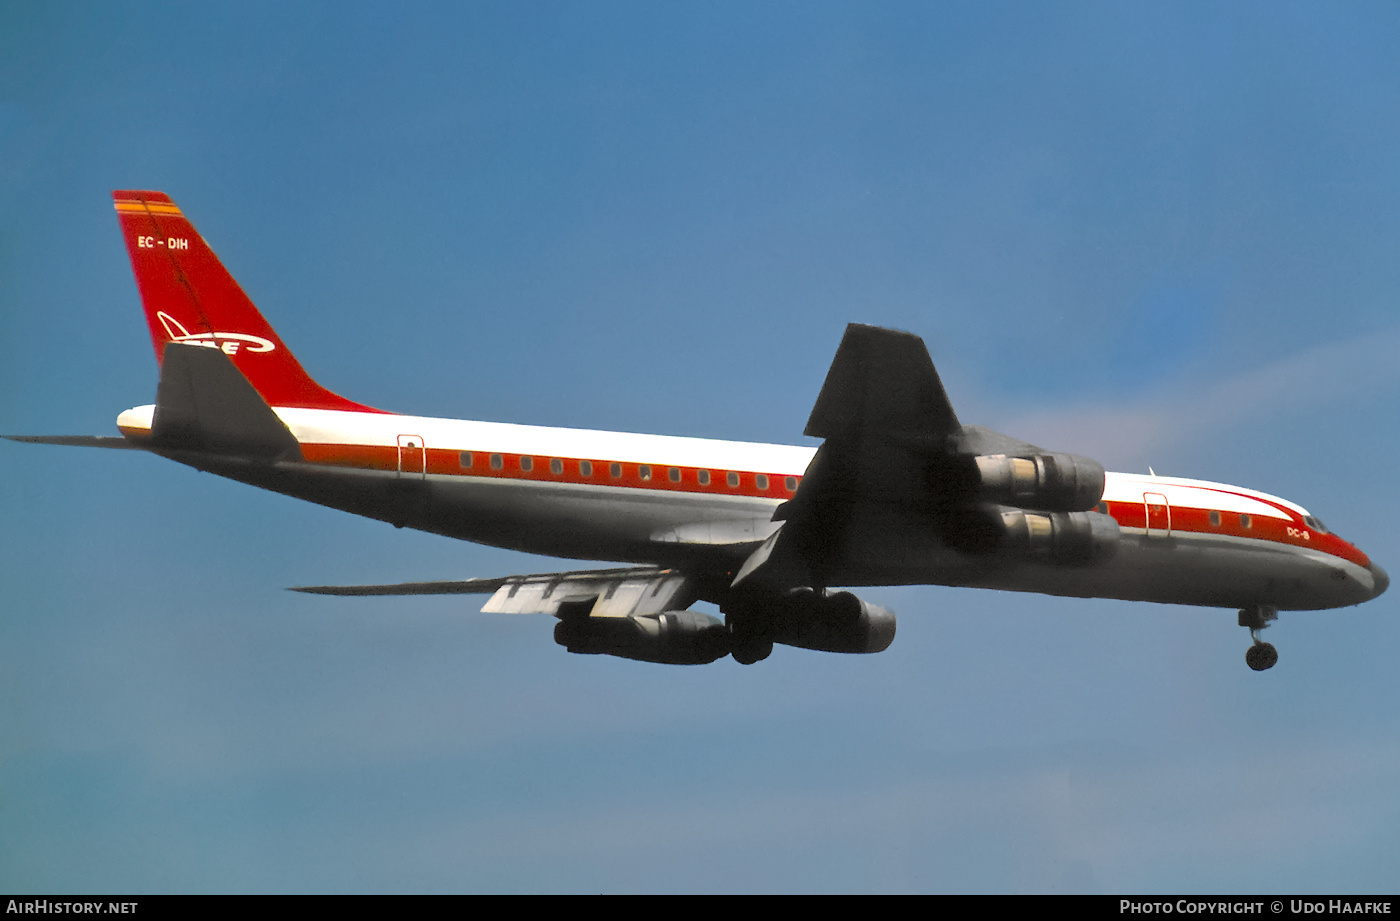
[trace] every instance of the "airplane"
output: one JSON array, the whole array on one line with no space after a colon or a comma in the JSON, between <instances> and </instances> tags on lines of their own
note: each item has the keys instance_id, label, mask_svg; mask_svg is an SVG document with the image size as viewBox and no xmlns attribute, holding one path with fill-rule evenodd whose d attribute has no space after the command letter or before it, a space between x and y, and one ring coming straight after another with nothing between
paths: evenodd
<instances>
[{"instance_id":1,"label":"airplane","mask_svg":"<svg viewBox=\"0 0 1400 921\"><path fill-rule=\"evenodd\" d=\"M129 408L116 418L120 436L6 436L18 441L141 450L220 476L404 527L535 554L631 564L619 568L391 585L307 586L296 591L333 595L489 594L483 612L553 614L555 641L569 651L669 664L705 664L727 656L749 665L768 657L776 644L840 653L880 653L895 638L895 614L837 587L932 584L1235 609L1252 638L1245 660L1257 672L1274 666L1278 651L1258 635L1283 610L1317 610L1358 604L1379 596L1390 584L1385 571L1295 503L1251 489L1182 478L1107 472L1095 460L1041 448L958 420L923 341L912 333L855 324L848 325L803 433L823 440L818 448L427 418L386 412L340 397L312 379L170 197L161 192L124 190L112 193L160 368L154 404ZM689 609L699 600L715 604L724 619Z\"/></svg>"}]
</instances>

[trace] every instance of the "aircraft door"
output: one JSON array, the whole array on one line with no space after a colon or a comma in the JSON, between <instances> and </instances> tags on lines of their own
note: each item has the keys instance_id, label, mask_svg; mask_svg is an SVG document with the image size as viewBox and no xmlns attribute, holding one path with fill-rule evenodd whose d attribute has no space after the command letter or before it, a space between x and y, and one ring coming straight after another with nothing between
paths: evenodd
<instances>
[{"instance_id":1,"label":"aircraft door","mask_svg":"<svg viewBox=\"0 0 1400 921\"><path fill-rule=\"evenodd\" d=\"M398 475L402 478L411 477L421 479L426 479L426 448L424 440L421 436L409 434L401 434L397 436L398 458Z\"/></svg>"},{"instance_id":2,"label":"aircraft door","mask_svg":"<svg viewBox=\"0 0 1400 921\"><path fill-rule=\"evenodd\" d=\"M1157 493L1144 493L1145 518L1146 536L1151 537L1161 537L1170 535L1171 527L1171 516L1169 503L1164 495Z\"/></svg>"}]
</instances>

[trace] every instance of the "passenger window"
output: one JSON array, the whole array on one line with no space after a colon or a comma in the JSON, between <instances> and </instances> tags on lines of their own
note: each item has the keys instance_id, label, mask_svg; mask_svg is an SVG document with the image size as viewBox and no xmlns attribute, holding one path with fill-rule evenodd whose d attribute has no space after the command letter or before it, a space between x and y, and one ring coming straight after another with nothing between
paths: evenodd
<instances>
[{"instance_id":1,"label":"passenger window","mask_svg":"<svg viewBox=\"0 0 1400 921\"><path fill-rule=\"evenodd\" d=\"M610 466L610 476L615 479L620 478L622 474L622 469L620 463L612 463Z\"/></svg>"},{"instance_id":2,"label":"passenger window","mask_svg":"<svg viewBox=\"0 0 1400 921\"><path fill-rule=\"evenodd\" d=\"M556 458L552 458L550 464L551 474L559 475L563 473L563 460Z\"/></svg>"},{"instance_id":3,"label":"passenger window","mask_svg":"<svg viewBox=\"0 0 1400 921\"><path fill-rule=\"evenodd\" d=\"M527 472L533 470L533 458L529 456L522 456L519 463L520 469Z\"/></svg>"},{"instance_id":4,"label":"passenger window","mask_svg":"<svg viewBox=\"0 0 1400 921\"><path fill-rule=\"evenodd\" d=\"M503 469L503 458L501 454L491 454L490 465L493 470L499 470Z\"/></svg>"},{"instance_id":5,"label":"passenger window","mask_svg":"<svg viewBox=\"0 0 1400 921\"><path fill-rule=\"evenodd\" d=\"M729 472L727 475L727 483L732 488L737 488L740 484L740 478L738 472Z\"/></svg>"},{"instance_id":6,"label":"passenger window","mask_svg":"<svg viewBox=\"0 0 1400 921\"><path fill-rule=\"evenodd\" d=\"M1250 515L1246 514L1240 514L1240 527L1248 529L1252 527L1252 520Z\"/></svg>"},{"instance_id":7,"label":"passenger window","mask_svg":"<svg viewBox=\"0 0 1400 921\"><path fill-rule=\"evenodd\" d=\"M797 478L794 476L787 476L785 479L785 485L788 492L795 492L797 488Z\"/></svg>"},{"instance_id":8,"label":"passenger window","mask_svg":"<svg viewBox=\"0 0 1400 921\"><path fill-rule=\"evenodd\" d=\"M699 470L697 476L699 483L706 486L710 484L710 471L706 470Z\"/></svg>"},{"instance_id":9,"label":"passenger window","mask_svg":"<svg viewBox=\"0 0 1400 921\"><path fill-rule=\"evenodd\" d=\"M459 461L461 469L470 469L473 465L473 456L472 452L461 452L459 456Z\"/></svg>"},{"instance_id":10,"label":"passenger window","mask_svg":"<svg viewBox=\"0 0 1400 921\"><path fill-rule=\"evenodd\" d=\"M668 472L668 478L673 483L679 483L681 480L681 472L679 468L671 467Z\"/></svg>"},{"instance_id":11,"label":"passenger window","mask_svg":"<svg viewBox=\"0 0 1400 921\"><path fill-rule=\"evenodd\" d=\"M590 461L585 460L580 462L579 467L580 476L587 478L591 478L593 474L592 465Z\"/></svg>"},{"instance_id":12,"label":"passenger window","mask_svg":"<svg viewBox=\"0 0 1400 921\"><path fill-rule=\"evenodd\" d=\"M1221 517L1219 511L1210 511L1209 516L1210 526L1220 526L1221 522Z\"/></svg>"},{"instance_id":13,"label":"passenger window","mask_svg":"<svg viewBox=\"0 0 1400 921\"><path fill-rule=\"evenodd\" d=\"M757 488L761 491L767 491L769 487L769 480L767 475L763 474L758 474L755 479Z\"/></svg>"},{"instance_id":14,"label":"passenger window","mask_svg":"<svg viewBox=\"0 0 1400 921\"><path fill-rule=\"evenodd\" d=\"M650 481L652 474L652 470L650 465L641 465L639 468L639 476L644 481Z\"/></svg>"}]
</instances>

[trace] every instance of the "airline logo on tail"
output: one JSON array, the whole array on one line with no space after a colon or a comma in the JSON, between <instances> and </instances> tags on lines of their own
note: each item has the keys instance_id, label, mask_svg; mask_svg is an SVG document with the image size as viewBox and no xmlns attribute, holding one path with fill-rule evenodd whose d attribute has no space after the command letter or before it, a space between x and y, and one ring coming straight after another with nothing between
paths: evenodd
<instances>
[{"instance_id":1,"label":"airline logo on tail","mask_svg":"<svg viewBox=\"0 0 1400 921\"><path fill-rule=\"evenodd\" d=\"M227 332L191 333L178 321L163 311L158 311L157 316L172 341L219 349L231 356L235 355L246 345L247 352L269 352L275 349L274 343L264 338L248 334Z\"/></svg>"}]
</instances>

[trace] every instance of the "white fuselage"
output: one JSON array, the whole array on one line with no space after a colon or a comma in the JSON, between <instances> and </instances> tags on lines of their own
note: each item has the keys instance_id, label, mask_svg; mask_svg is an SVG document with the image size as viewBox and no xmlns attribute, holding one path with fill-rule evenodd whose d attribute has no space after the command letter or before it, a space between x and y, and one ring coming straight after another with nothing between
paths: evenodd
<instances>
[{"instance_id":1,"label":"white fuselage","mask_svg":"<svg viewBox=\"0 0 1400 921\"><path fill-rule=\"evenodd\" d=\"M384 413L273 407L301 445L303 461L263 464L169 455L213 472L348 511L444 535L530 552L569 558L737 568L748 554L779 527L773 512L794 495L816 448L430 418ZM917 510L895 507L862 511L847 531L860 554L843 560L833 584L951 584L1065 595L1232 607L1264 604L1282 609L1318 609L1359 603L1377 594L1378 570L1353 546L1319 528L1303 508L1279 498L1239 487L1185 479L1109 472L1100 509L1115 518L1122 532L1118 551L1109 559L1077 567L967 555L947 547ZM123 412L117 423L128 439L149 438L153 406Z\"/></svg>"}]
</instances>

